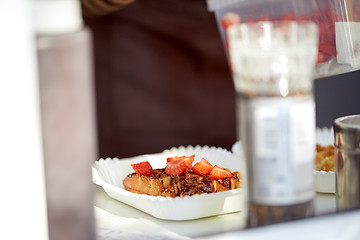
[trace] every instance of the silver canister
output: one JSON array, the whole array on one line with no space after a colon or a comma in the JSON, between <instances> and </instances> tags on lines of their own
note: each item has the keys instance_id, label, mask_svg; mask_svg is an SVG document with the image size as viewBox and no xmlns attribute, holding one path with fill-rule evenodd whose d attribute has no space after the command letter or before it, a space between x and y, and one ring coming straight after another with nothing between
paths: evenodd
<instances>
[{"instance_id":1,"label":"silver canister","mask_svg":"<svg viewBox=\"0 0 360 240\"><path fill-rule=\"evenodd\" d=\"M337 211L341 211L353 209L360 207L360 115L350 115L352 116L347 116L336 119L334 124L335 146L335 159L336 181L336 203Z\"/></svg>"}]
</instances>

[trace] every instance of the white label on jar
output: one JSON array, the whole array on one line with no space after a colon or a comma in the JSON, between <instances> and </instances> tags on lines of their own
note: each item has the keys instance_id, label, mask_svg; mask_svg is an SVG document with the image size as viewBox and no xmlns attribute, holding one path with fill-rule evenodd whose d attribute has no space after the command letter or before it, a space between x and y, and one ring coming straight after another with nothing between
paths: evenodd
<instances>
[{"instance_id":1,"label":"white label on jar","mask_svg":"<svg viewBox=\"0 0 360 240\"><path fill-rule=\"evenodd\" d=\"M253 180L253 199L258 203L271 205L272 204L293 204L309 200L314 196L313 183L313 177L312 173L314 164L315 152L315 107L312 97L287 97L285 98L254 98L251 102L253 112L254 128L252 142L254 148L252 182Z\"/></svg>"}]
</instances>

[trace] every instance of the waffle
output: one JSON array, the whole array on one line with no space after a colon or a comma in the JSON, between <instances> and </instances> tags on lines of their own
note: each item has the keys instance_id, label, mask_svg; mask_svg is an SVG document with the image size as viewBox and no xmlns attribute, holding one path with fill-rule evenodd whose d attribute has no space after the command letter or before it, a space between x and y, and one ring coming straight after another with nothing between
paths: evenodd
<instances>
[{"instance_id":1,"label":"waffle","mask_svg":"<svg viewBox=\"0 0 360 240\"><path fill-rule=\"evenodd\" d=\"M197 194L220 192L241 187L240 174L239 172L233 172L233 178L228 178L216 180L211 180L208 175L202 176L194 173L192 169L188 169L185 174L178 176L171 176L165 173L165 168L161 169L154 169L152 174L148 176L141 175L136 173L131 173L123 180L123 184L126 190L138 194L145 194L153 196L174 197L180 196L181 197Z\"/></svg>"}]
</instances>

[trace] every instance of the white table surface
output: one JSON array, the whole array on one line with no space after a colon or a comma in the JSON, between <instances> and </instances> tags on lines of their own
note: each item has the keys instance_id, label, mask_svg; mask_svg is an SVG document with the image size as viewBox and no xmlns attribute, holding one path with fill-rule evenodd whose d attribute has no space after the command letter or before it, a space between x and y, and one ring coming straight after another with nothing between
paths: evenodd
<instances>
[{"instance_id":1,"label":"white table surface","mask_svg":"<svg viewBox=\"0 0 360 240\"><path fill-rule=\"evenodd\" d=\"M109 197L102 188L94 184L95 200L95 207L111 214L114 220L117 218L122 219L126 218L133 219L144 219L153 223L163 228L180 235L192 238L204 236L205 235L221 233L238 230L244 227L244 220L242 212L240 212L216 216L193 220L183 221L177 221L161 220L130 206ZM336 211L335 194L325 194L317 193L315 201L315 214L318 215L333 213ZM95 216L98 222L102 222L102 218L95 210Z\"/></svg>"}]
</instances>

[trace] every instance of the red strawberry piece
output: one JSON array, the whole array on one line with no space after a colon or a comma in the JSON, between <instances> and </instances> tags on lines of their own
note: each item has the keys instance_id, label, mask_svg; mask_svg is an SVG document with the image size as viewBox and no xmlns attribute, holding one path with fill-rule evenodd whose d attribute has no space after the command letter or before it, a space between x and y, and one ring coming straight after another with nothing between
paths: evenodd
<instances>
[{"instance_id":1,"label":"red strawberry piece","mask_svg":"<svg viewBox=\"0 0 360 240\"><path fill-rule=\"evenodd\" d=\"M240 18L238 14L234 13L229 12L231 13L227 13L221 18L221 22L220 20L222 26L225 30L230 26L234 24L236 24L240 23Z\"/></svg>"},{"instance_id":2,"label":"red strawberry piece","mask_svg":"<svg viewBox=\"0 0 360 240\"><path fill-rule=\"evenodd\" d=\"M222 168L217 166L216 164L210 173L209 177L210 179L215 180L227 178L232 178L233 176L230 172Z\"/></svg>"},{"instance_id":3,"label":"red strawberry piece","mask_svg":"<svg viewBox=\"0 0 360 240\"><path fill-rule=\"evenodd\" d=\"M200 162L196 163L193 167L193 171L197 174L201 175L201 176L210 174L210 173L214 167L205 159L203 157Z\"/></svg>"},{"instance_id":4,"label":"red strawberry piece","mask_svg":"<svg viewBox=\"0 0 360 240\"><path fill-rule=\"evenodd\" d=\"M187 156L176 156L172 157L169 157L167 158L167 162L171 162L180 160L185 158Z\"/></svg>"},{"instance_id":5,"label":"red strawberry piece","mask_svg":"<svg viewBox=\"0 0 360 240\"><path fill-rule=\"evenodd\" d=\"M131 164L132 167L136 173L141 175L148 176L153 172L153 168L152 167L148 161L144 161L144 162L137 163L135 164Z\"/></svg>"},{"instance_id":6,"label":"red strawberry piece","mask_svg":"<svg viewBox=\"0 0 360 240\"><path fill-rule=\"evenodd\" d=\"M191 155L193 156L182 156L180 160L172 161L168 161L166 166L165 171L168 175L174 176L177 175L181 175L185 173L187 169L192 167L192 164L194 160L195 155Z\"/></svg>"},{"instance_id":7,"label":"red strawberry piece","mask_svg":"<svg viewBox=\"0 0 360 240\"><path fill-rule=\"evenodd\" d=\"M192 161L194 161L195 155L190 155L192 156L179 156L169 157L167 158L167 162L170 162L182 160L188 158L192 158ZM193 165L189 165L189 168L193 167L191 166Z\"/></svg>"}]
</instances>

